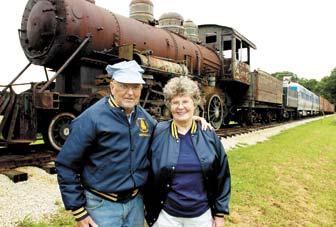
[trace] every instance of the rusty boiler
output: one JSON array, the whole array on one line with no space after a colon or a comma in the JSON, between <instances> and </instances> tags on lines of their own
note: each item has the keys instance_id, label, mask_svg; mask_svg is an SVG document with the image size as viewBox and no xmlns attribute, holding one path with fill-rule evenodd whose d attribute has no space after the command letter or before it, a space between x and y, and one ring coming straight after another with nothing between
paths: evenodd
<instances>
[{"instance_id":1,"label":"rusty boiler","mask_svg":"<svg viewBox=\"0 0 336 227\"><path fill-rule=\"evenodd\" d=\"M192 42L181 36L131 18L125 17L109 11L94 4L94 1L80 0L29 0L24 11L20 32L20 39L22 47L27 58L35 64L45 66L57 70L87 36L91 37L89 44L82 52L82 56L88 55L93 51L101 51L108 50L128 44L134 44L135 49L140 52L145 51L150 51L151 55L177 63L184 62L187 66L190 74L202 75L208 72L212 72L218 75L220 73L221 63L219 56L213 51L205 47Z\"/></svg>"}]
</instances>

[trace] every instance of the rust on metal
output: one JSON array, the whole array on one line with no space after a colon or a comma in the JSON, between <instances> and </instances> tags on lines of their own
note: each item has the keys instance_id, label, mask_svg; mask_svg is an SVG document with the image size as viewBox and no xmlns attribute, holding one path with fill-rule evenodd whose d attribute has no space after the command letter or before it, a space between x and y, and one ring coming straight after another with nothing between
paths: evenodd
<instances>
[{"instance_id":1,"label":"rust on metal","mask_svg":"<svg viewBox=\"0 0 336 227\"><path fill-rule=\"evenodd\" d=\"M36 108L45 109L59 109L59 93L55 92L47 92L39 93L41 92L36 92L34 95L34 104Z\"/></svg>"},{"instance_id":2,"label":"rust on metal","mask_svg":"<svg viewBox=\"0 0 336 227\"><path fill-rule=\"evenodd\" d=\"M150 49L153 51L153 55L173 59L176 61L184 61L187 56L191 56L191 61L195 71L197 70L196 57L195 51L198 49L195 44L184 38L166 31L124 16L112 13L102 8L88 6L89 2L85 1L76 1L66 0L64 1L68 8L76 12L77 17L70 15L66 15L63 1L56 1L54 7L58 8L58 11L49 11L41 17L41 9L50 8L52 4L48 1L40 1L41 3L35 5L33 0L30 0L25 11L24 18L21 29L28 31L20 36L20 40L26 55L34 64L42 65L57 69L64 63L61 60L69 57L79 45L66 37L77 37L83 40L87 34L92 34L92 39L89 46L87 46L86 51L101 51L114 48L115 41L120 46L132 43L138 51L142 51ZM219 57L212 51L204 47L200 47L202 53L199 54L199 60L201 65L205 62L210 62L209 66L215 71L219 73L221 63ZM44 32L43 25L47 25L50 37L41 43L39 43L35 36L30 34L40 34ZM64 21L55 20L49 18L49 14L54 18L57 16L62 17L66 16ZM30 14L39 19L38 24L34 26ZM98 27L109 28L97 31ZM27 30L28 27L33 27L33 30ZM170 44L162 47L162 43ZM55 28L64 28L59 31ZM41 50L41 46L47 47ZM51 43L53 39L55 43Z\"/></svg>"},{"instance_id":3,"label":"rust on metal","mask_svg":"<svg viewBox=\"0 0 336 227\"><path fill-rule=\"evenodd\" d=\"M4 99L0 105L0 113L3 117L1 118L0 127L0 143L4 145L13 144L28 144L32 142L36 139L36 131L37 129L36 124L35 109L33 106L31 93L27 92L23 92L22 94L18 95L12 92L10 93L5 93L0 97Z\"/></svg>"},{"instance_id":4,"label":"rust on metal","mask_svg":"<svg viewBox=\"0 0 336 227\"><path fill-rule=\"evenodd\" d=\"M242 35L239 32L232 28L215 24L205 24L198 26L199 34L199 38L202 43L207 47L213 50L213 52L217 52L221 59L221 63L222 78L219 79L223 80L231 79L248 85L250 83L249 79L250 65L250 49L256 49L256 46L252 42Z\"/></svg>"},{"instance_id":5,"label":"rust on metal","mask_svg":"<svg viewBox=\"0 0 336 227\"><path fill-rule=\"evenodd\" d=\"M233 75L233 79L246 84L250 84L250 75L249 77L250 71L250 67L246 63L240 62L236 62L233 66L234 71Z\"/></svg>"},{"instance_id":6,"label":"rust on metal","mask_svg":"<svg viewBox=\"0 0 336 227\"><path fill-rule=\"evenodd\" d=\"M170 73L174 75L188 75L188 71L187 67L183 64L178 64L172 61L170 61L164 60L154 56L147 56L139 54L136 54L137 60L138 58L142 66L148 67L152 69L161 71L166 73Z\"/></svg>"},{"instance_id":7,"label":"rust on metal","mask_svg":"<svg viewBox=\"0 0 336 227\"><path fill-rule=\"evenodd\" d=\"M134 49L134 45L132 44L127 44L125 45L119 46L119 56L121 59L132 60L133 60Z\"/></svg>"}]
</instances>

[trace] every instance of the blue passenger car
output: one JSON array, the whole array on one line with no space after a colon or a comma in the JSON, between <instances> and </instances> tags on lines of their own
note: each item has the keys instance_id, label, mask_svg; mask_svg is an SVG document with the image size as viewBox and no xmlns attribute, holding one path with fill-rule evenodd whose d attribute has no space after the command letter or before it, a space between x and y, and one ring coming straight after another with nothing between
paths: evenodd
<instances>
[{"instance_id":1,"label":"blue passenger car","mask_svg":"<svg viewBox=\"0 0 336 227\"><path fill-rule=\"evenodd\" d=\"M299 115L301 116L305 116L314 115L318 113L319 109L319 100L318 96L301 85L297 83L291 82L288 84L289 90L296 90L297 92L297 110Z\"/></svg>"},{"instance_id":2,"label":"blue passenger car","mask_svg":"<svg viewBox=\"0 0 336 227\"><path fill-rule=\"evenodd\" d=\"M295 86L291 86L291 82L287 80L284 80L283 83L283 106L284 110L283 117L286 119L292 118L293 116L295 119L298 115L297 109L298 107L298 96L297 87Z\"/></svg>"}]
</instances>

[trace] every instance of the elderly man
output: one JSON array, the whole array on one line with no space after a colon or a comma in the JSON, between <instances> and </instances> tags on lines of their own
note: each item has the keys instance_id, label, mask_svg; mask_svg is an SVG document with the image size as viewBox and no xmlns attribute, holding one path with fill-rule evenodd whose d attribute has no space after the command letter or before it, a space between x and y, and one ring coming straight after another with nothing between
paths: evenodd
<instances>
[{"instance_id":1,"label":"elderly man","mask_svg":"<svg viewBox=\"0 0 336 227\"><path fill-rule=\"evenodd\" d=\"M63 201L67 210L71 210L79 226L119 227L117 226L144 227L144 205L140 191L147 178L148 161L146 157L152 132L157 122L141 107L137 105L139 102L142 86L145 82L142 78L143 69L134 61L130 61L107 66L106 70L111 75L113 80L110 84L111 96L103 98L85 111L72 122L70 134L56 160L56 165L59 183Z\"/></svg>"}]
</instances>

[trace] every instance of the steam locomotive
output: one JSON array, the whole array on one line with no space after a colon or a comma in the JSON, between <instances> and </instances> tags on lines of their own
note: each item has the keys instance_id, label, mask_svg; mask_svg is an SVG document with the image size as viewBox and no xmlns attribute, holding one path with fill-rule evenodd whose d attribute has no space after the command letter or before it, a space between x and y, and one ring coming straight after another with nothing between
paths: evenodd
<instances>
[{"instance_id":1,"label":"steam locomotive","mask_svg":"<svg viewBox=\"0 0 336 227\"><path fill-rule=\"evenodd\" d=\"M26 6L19 31L21 45L26 56L32 64L43 66L48 80L32 84L30 89L20 94L15 94L12 87L17 77L1 92L0 107L0 144L6 146L14 144L28 144L36 140L38 134L42 135L45 143L59 151L69 132L69 126L72 120L88 107L104 96L109 94L108 86L110 79L104 70L107 64L112 64L126 60L136 60L145 70L144 78L147 82L142 92L140 104L159 120L170 119L170 113L163 101L162 88L170 78L183 75L189 76L199 84L203 95L202 103L197 107L197 114L203 116L217 129L231 121L235 121L244 124L252 124L256 122L266 122L303 115L314 115L320 113L322 107L329 108L327 112L334 112L334 107L323 98L324 105L319 106L322 98L314 96L314 106L301 108L300 101L302 97L312 100L307 96L301 96L303 89L288 82L283 82L260 70L250 72L250 52L257 47L236 30L229 27L213 24L196 25L190 20L184 21L182 16L176 13L164 13L157 22L153 16L153 3L149 0L132 0L130 4L130 18L113 13L96 5L94 0L29 0ZM55 71L55 75L50 79L46 68Z\"/></svg>"}]
</instances>

